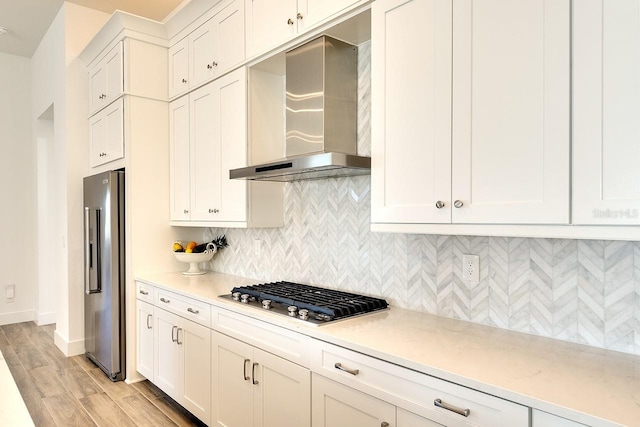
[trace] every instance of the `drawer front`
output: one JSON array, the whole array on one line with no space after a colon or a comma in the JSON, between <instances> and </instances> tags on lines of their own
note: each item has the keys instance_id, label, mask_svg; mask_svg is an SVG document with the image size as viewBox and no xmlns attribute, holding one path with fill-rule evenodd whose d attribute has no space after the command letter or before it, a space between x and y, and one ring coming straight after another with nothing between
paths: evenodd
<instances>
[{"instance_id":1,"label":"drawer front","mask_svg":"<svg viewBox=\"0 0 640 427\"><path fill-rule=\"evenodd\" d=\"M153 296L154 287L144 283L140 282L136 282L136 298L143 301L153 304L154 303Z\"/></svg>"},{"instance_id":2,"label":"drawer front","mask_svg":"<svg viewBox=\"0 0 640 427\"><path fill-rule=\"evenodd\" d=\"M448 426L458 426L529 427L529 408L506 400L420 373L369 356L315 340L311 363L312 371L410 411L423 417Z\"/></svg>"},{"instance_id":3,"label":"drawer front","mask_svg":"<svg viewBox=\"0 0 640 427\"><path fill-rule=\"evenodd\" d=\"M199 301L171 292L156 288L154 294L154 305L192 321L200 324L209 328L211 320L211 308L209 304Z\"/></svg>"},{"instance_id":4,"label":"drawer front","mask_svg":"<svg viewBox=\"0 0 640 427\"><path fill-rule=\"evenodd\" d=\"M313 340L307 336L258 320L228 310L212 307L212 319L211 328L217 331L276 355L302 366L309 368L309 342Z\"/></svg>"}]
</instances>

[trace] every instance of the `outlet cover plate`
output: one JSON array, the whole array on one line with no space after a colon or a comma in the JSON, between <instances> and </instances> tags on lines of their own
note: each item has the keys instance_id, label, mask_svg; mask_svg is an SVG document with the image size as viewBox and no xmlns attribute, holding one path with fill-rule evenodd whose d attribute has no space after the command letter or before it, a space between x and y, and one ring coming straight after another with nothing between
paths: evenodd
<instances>
[{"instance_id":1,"label":"outlet cover plate","mask_svg":"<svg viewBox=\"0 0 640 427\"><path fill-rule=\"evenodd\" d=\"M479 282L480 280L479 255L471 255L463 254L462 273L462 279L466 281L473 282Z\"/></svg>"}]
</instances>

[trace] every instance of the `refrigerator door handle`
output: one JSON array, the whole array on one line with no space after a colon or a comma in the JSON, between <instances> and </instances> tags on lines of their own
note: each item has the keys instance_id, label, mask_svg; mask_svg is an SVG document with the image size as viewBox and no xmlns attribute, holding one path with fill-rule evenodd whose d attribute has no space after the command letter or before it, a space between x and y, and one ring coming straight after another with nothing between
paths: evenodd
<instances>
[{"instance_id":1,"label":"refrigerator door handle","mask_svg":"<svg viewBox=\"0 0 640 427\"><path fill-rule=\"evenodd\" d=\"M101 258L99 237L100 235L100 209L85 208L84 224L85 228L84 232L85 236L85 294L101 293Z\"/></svg>"}]
</instances>

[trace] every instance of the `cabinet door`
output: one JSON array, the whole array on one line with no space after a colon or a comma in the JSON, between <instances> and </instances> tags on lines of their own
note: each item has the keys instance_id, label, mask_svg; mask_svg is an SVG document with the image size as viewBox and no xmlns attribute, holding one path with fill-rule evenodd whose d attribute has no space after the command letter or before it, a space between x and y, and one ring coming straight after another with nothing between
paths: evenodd
<instances>
[{"instance_id":1,"label":"cabinet door","mask_svg":"<svg viewBox=\"0 0 640 427\"><path fill-rule=\"evenodd\" d=\"M122 98L109 105L104 111L106 122L105 154L103 163L105 163L119 159L124 158L124 101Z\"/></svg>"},{"instance_id":2,"label":"cabinet door","mask_svg":"<svg viewBox=\"0 0 640 427\"><path fill-rule=\"evenodd\" d=\"M216 92L218 100L214 105L215 129L215 134L211 135L218 150L214 161L219 162L216 171L210 170L211 174L208 183L219 195L215 208L219 211L213 218L217 221L247 221L247 180L230 180L229 175L229 169L245 166L247 162L247 145L246 124L247 113L246 90L247 85L246 76L246 68L243 67L215 81Z\"/></svg>"},{"instance_id":3,"label":"cabinet door","mask_svg":"<svg viewBox=\"0 0 640 427\"><path fill-rule=\"evenodd\" d=\"M300 32L321 21L335 14L345 8L356 2L358 0L298 0L298 31Z\"/></svg>"},{"instance_id":4,"label":"cabinet door","mask_svg":"<svg viewBox=\"0 0 640 427\"><path fill-rule=\"evenodd\" d=\"M246 30L246 47L247 57L251 57L263 53L290 38L296 34L297 20L297 5L296 0L245 0Z\"/></svg>"},{"instance_id":5,"label":"cabinet door","mask_svg":"<svg viewBox=\"0 0 640 427\"><path fill-rule=\"evenodd\" d=\"M231 69L235 65L241 63L245 58L245 48L244 39L245 35L244 6L244 0L235 0L212 18L214 38L214 51L213 62L214 66L213 73L217 76Z\"/></svg>"},{"instance_id":6,"label":"cabinet door","mask_svg":"<svg viewBox=\"0 0 640 427\"><path fill-rule=\"evenodd\" d=\"M377 0L372 7L372 222L427 223L450 223L451 156L451 0ZM436 206L438 200L444 204L439 210ZM415 46L420 46L420 53L416 54Z\"/></svg>"},{"instance_id":7,"label":"cabinet door","mask_svg":"<svg viewBox=\"0 0 640 427\"><path fill-rule=\"evenodd\" d=\"M579 423L563 418L544 412L534 409L532 412L532 427L587 427L583 424Z\"/></svg>"},{"instance_id":8,"label":"cabinet door","mask_svg":"<svg viewBox=\"0 0 640 427\"><path fill-rule=\"evenodd\" d=\"M440 424L409 411L402 408L397 408L397 427L445 427L441 424Z\"/></svg>"},{"instance_id":9,"label":"cabinet door","mask_svg":"<svg viewBox=\"0 0 640 427\"><path fill-rule=\"evenodd\" d=\"M319 375L313 373L312 380L312 426L317 427L379 427L386 422L389 427L395 427L396 413L395 406Z\"/></svg>"},{"instance_id":10,"label":"cabinet door","mask_svg":"<svg viewBox=\"0 0 640 427\"><path fill-rule=\"evenodd\" d=\"M191 159L190 165L191 206L190 219L195 220L214 220L219 200L220 182L219 166L220 162L219 141L216 137L220 130L217 125L217 117L219 117L219 105L216 88L212 82L190 94L190 155Z\"/></svg>"},{"instance_id":11,"label":"cabinet door","mask_svg":"<svg viewBox=\"0 0 640 427\"><path fill-rule=\"evenodd\" d=\"M166 311L155 307L154 312L154 384L156 385L170 396L180 402L183 391L182 353L177 343L177 332L180 318Z\"/></svg>"},{"instance_id":12,"label":"cabinet door","mask_svg":"<svg viewBox=\"0 0 640 427\"><path fill-rule=\"evenodd\" d=\"M212 78L214 74L215 65L214 65L216 53L214 50L215 26L215 22L212 18L189 35L189 72L190 78L189 87L193 88L202 83Z\"/></svg>"},{"instance_id":13,"label":"cabinet door","mask_svg":"<svg viewBox=\"0 0 640 427\"><path fill-rule=\"evenodd\" d=\"M190 141L189 104L189 97L185 96L170 103L169 107L170 117L170 220L189 220L190 216Z\"/></svg>"},{"instance_id":14,"label":"cabinet door","mask_svg":"<svg viewBox=\"0 0 640 427\"><path fill-rule=\"evenodd\" d=\"M137 356L137 371L151 381L154 381L153 373L154 349L153 325L154 321L153 316L153 305L140 300L136 300L137 308Z\"/></svg>"},{"instance_id":15,"label":"cabinet door","mask_svg":"<svg viewBox=\"0 0 640 427\"><path fill-rule=\"evenodd\" d=\"M188 38L186 38L169 48L169 96L172 97L177 95L187 90L189 86L189 47Z\"/></svg>"},{"instance_id":16,"label":"cabinet door","mask_svg":"<svg viewBox=\"0 0 640 427\"><path fill-rule=\"evenodd\" d=\"M259 384L254 390L254 427L273 427L289 425L300 427L311 426L311 410L310 406L311 396L311 375L309 370L279 357L255 348L252 362L256 363L256 370Z\"/></svg>"},{"instance_id":17,"label":"cabinet door","mask_svg":"<svg viewBox=\"0 0 640 427\"><path fill-rule=\"evenodd\" d=\"M104 69L106 70L105 89L106 96L104 100L106 105L110 103L123 93L124 82L123 69L123 47L122 42L119 42L107 55L104 60Z\"/></svg>"},{"instance_id":18,"label":"cabinet door","mask_svg":"<svg viewBox=\"0 0 640 427\"><path fill-rule=\"evenodd\" d=\"M453 166L452 199L462 203L461 207L452 209L452 221L460 223L569 223L569 160L570 86L569 82L570 0L456 0L453 4Z\"/></svg>"},{"instance_id":19,"label":"cabinet door","mask_svg":"<svg viewBox=\"0 0 640 427\"><path fill-rule=\"evenodd\" d=\"M573 4L573 197L572 222L576 224L595 224L640 225L640 96L640 23L637 18L640 13L640 4L636 1L582 0Z\"/></svg>"},{"instance_id":20,"label":"cabinet door","mask_svg":"<svg viewBox=\"0 0 640 427\"><path fill-rule=\"evenodd\" d=\"M177 332L177 343L183 353L183 364L184 380L182 405L206 424L210 424L211 406L211 332L209 328L181 318L181 324Z\"/></svg>"},{"instance_id":21,"label":"cabinet door","mask_svg":"<svg viewBox=\"0 0 640 427\"><path fill-rule=\"evenodd\" d=\"M212 378L212 425L228 427L242 427L253 426L254 420L252 408L253 396L253 389L257 386L252 384L252 366L251 361L254 349L249 345L219 333L212 331L212 348L211 352Z\"/></svg>"},{"instance_id":22,"label":"cabinet door","mask_svg":"<svg viewBox=\"0 0 640 427\"><path fill-rule=\"evenodd\" d=\"M89 138L90 166L95 167L104 163L103 159L104 159L106 143L106 119L101 112L93 116L89 120L89 132L90 130Z\"/></svg>"},{"instance_id":23,"label":"cabinet door","mask_svg":"<svg viewBox=\"0 0 640 427\"><path fill-rule=\"evenodd\" d=\"M106 96L106 70L102 61L101 63L89 71L90 88L89 101L89 109L90 113L97 111L103 106L105 105L104 99Z\"/></svg>"}]
</instances>

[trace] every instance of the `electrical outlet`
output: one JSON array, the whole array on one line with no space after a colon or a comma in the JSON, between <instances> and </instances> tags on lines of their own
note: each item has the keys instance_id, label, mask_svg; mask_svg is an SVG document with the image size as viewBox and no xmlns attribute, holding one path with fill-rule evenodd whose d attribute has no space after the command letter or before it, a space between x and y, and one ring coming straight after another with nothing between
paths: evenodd
<instances>
[{"instance_id":1,"label":"electrical outlet","mask_svg":"<svg viewBox=\"0 0 640 427\"><path fill-rule=\"evenodd\" d=\"M5 295L7 302L13 302L13 301L15 297L15 285L11 284L5 286Z\"/></svg>"},{"instance_id":2,"label":"electrical outlet","mask_svg":"<svg viewBox=\"0 0 640 427\"><path fill-rule=\"evenodd\" d=\"M463 255L462 275L462 279L466 281L475 282L479 282L480 280L479 255L467 255Z\"/></svg>"},{"instance_id":3,"label":"electrical outlet","mask_svg":"<svg viewBox=\"0 0 640 427\"><path fill-rule=\"evenodd\" d=\"M254 239L254 255L256 256L260 256L261 254L261 240L257 239Z\"/></svg>"}]
</instances>

